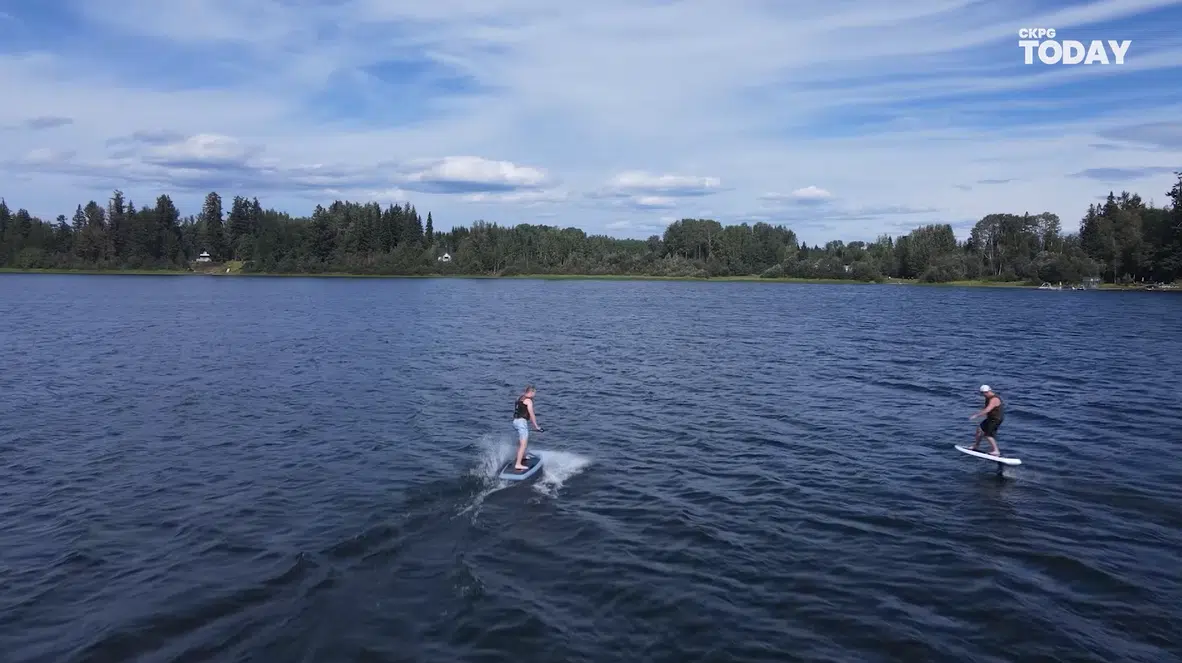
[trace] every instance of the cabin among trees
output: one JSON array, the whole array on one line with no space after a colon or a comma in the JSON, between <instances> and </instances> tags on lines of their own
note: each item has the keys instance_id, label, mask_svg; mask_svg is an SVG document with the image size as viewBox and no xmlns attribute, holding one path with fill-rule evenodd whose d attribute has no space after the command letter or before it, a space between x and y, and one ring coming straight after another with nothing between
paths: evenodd
<instances>
[{"instance_id":1,"label":"cabin among trees","mask_svg":"<svg viewBox=\"0 0 1182 663\"><path fill-rule=\"evenodd\" d=\"M62 214L54 223L40 220L0 199L0 266L28 269L179 269L191 264L235 264L235 271L281 273L434 274L603 274L705 277L747 275L875 281L891 278L944 282L964 279L1088 284L1171 282L1182 277L1182 176L1180 172L1164 207L1147 205L1138 194L1110 192L1103 204L1089 204L1075 232L1064 232L1061 219L1053 213L991 214L979 220L961 242L950 224L925 224L900 237L884 235L871 242L833 240L822 246L802 243L791 228L766 223L726 225L712 219L680 219L648 239L624 239L586 233L581 229L526 224L502 225L480 221L437 233L431 213L424 220L413 206L337 201L303 218L263 207L257 198L234 197L227 215L219 193L209 193L199 214L183 218L168 195L159 195L152 206L139 208L117 190L104 207L93 201L77 206L71 222Z\"/></svg>"}]
</instances>

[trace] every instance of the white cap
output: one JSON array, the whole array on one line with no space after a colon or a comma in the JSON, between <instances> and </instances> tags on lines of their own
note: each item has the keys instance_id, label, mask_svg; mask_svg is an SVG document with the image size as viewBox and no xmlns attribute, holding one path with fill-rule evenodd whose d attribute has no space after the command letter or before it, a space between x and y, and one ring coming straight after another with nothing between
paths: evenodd
<instances>
[{"instance_id":1,"label":"white cap","mask_svg":"<svg viewBox=\"0 0 1182 663\"><path fill-rule=\"evenodd\" d=\"M980 393L985 393L991 391L991 388L987 385L982 385L979 389Z\"/></svg>"}]
</instances>

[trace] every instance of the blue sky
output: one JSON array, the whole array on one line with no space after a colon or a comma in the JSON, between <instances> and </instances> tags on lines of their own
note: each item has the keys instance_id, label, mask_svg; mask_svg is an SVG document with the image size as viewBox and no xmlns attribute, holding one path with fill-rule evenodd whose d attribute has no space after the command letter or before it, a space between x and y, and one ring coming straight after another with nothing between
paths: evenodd
<instances>
[{"instance_id":1,"label":"blue sky","mask_svg":"<svg viewBox=\"0 0 1182 663\"><path fill-rule=\"evenodd\" d=\"M626 237L648 237L678 217L709 217L725 223L765 221L789 225L807 242L869 240L929 223L952 223L963 238L975 220L989 213L1052 211L1072 230L1088 205L1111 190L1129 189L1161 204L1182 160L1182 0L1062 1L872 0L600 0L594 3L510 0L7 0L0 4L0 78L7 96L0 108L0 196L48 220L119 188L140 205L168 192L185 213L196 213L206 192L260 197L262 204L302 215L335 199L413 203L443 228L477 220L555 224ZM1017 41L1019 27L1054 28L1059 39L1133 40L1123 65L1025 65Z\"/></svg>"}]
</instances>

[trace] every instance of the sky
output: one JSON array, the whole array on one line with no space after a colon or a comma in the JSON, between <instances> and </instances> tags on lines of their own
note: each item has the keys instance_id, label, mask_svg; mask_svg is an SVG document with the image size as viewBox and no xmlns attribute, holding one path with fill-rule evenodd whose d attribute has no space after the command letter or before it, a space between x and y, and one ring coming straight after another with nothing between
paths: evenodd
<instances>
[{"instance_id":1,"label":"sky","mask_svg":"<svg viewBox=\"0 0 1182 663\"><path fill-rule=\"evenodd\" d=\"M951 223L961 238L986 213L1054 212L1072 232L1090 203L1126 189L1162 205L1182 158L1182 0L985 0L825 0L598 0L592 3L515 0L0 0L0 197L49 221L92 199L104 204L116 188L142 207L167 192L185 215L198 213L205 194L257 196L263 205L302 216L337 199L412 204L440 230L477 221L575 226L591 233L644 239L678 218L712 218L724 223L783 223L810 245L901 235L922 224ZM1054 28L1058 40L1132 40L1122 64L1025 64L1019 28Z\"/></svg>"}]
</instances>

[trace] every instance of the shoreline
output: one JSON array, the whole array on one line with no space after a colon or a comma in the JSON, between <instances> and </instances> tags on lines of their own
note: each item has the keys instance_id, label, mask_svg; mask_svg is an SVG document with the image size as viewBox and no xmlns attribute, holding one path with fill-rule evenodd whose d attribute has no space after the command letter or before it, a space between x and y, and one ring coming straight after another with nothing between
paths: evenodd
<instances>
[{"instance_id":1,"label":"shoreline","mask_svg":"<svg viewBox=\"0 0 1182 663\"><path fill-rule=\"evenodd\" d=\"M282 278L344 278L367 279L509 279L517 280L624 281L738 282L796 284L836 284L874 286L904 285L909 286L1039 289L1039 286L1022 281L965 280L937 283L924 282L913 279L885 279L879 282L836 279L785 277L777 278L763 278L757 275L708 277L639 275L549 274L482 275L478 274L427 274L415 275L393 274L360 274L336 272L312 273L244 272L234 270L227 272L211 270L144 270L126 269L112 270L90 269L27 269L0 267L0 274L38 274L116 276L188 276ZM1182 291L1182 289L1166 289L1108 284L1101 284L1098 290L1115 291Z\"/></svg>"}]
</instances>

